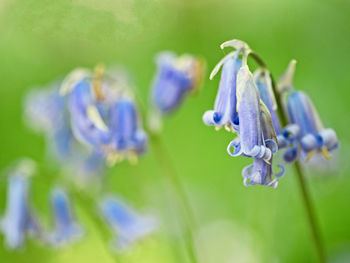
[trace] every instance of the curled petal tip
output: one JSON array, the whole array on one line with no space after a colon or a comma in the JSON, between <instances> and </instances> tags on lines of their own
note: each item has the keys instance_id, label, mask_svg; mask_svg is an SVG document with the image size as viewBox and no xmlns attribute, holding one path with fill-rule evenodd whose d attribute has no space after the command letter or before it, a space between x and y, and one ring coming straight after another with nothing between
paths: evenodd
<instances>
[{"instance_id":1,"label":"curled petal tip","mask_svg":"<svg viewBox=\"0 0 350 263\"><path fill-rule=\"evenodd\" d=\"M240 49L249 50L251 49L249 48L248 44L241 40L235 39L232 40L230 40L225 42L220 45L220 48L223 49L226 47L232 47L238 50Z\"/></svg>"}]
</instances>

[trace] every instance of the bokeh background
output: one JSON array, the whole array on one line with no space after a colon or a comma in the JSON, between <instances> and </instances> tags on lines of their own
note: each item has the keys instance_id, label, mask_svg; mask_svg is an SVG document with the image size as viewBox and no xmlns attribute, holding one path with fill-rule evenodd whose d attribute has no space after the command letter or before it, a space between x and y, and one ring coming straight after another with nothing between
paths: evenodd
<instances>
[{"instance_id":1,"label":"bokeh background","mask_svg":"<svg viewBox=\"0 0 350 263\"><path fill-rule=\"evenodd\" d=\"M58 181L59 167L47 157L44 137L27 129L23 123L22 110L23 97L30 87L37 85L42 86L66 74L77 66L92 67L99 62L124 65L132 74L141 99L146 103L155 68L153 57L160 50L172 50L180 54L187 52L202 56L206 60L209 71L224 54L218 47L224 41L235 38L246 40L254 50L262 56L275 76L279 75L293 58L298 61L294 87L304 90L311 96L326 126L335 128L342 146L332 161L332 167L317 172L307 171L307 180L319 219L328 254L333 262L350 262L350 213L349 124L350 76L349 72L350 52L350 2L346 0L290 0L286 1L260 0L232 1L210 0L56 0L0 0L0 112L1 136L0 165L1 171L19 157L26 156L39 162L39 174L33 178L31 200L43 223L50 226L51 218L48 197L49 190ZM317 259L305 215L296 178L291 167L287 166L287 171L276 190L264 187L243 187L241 169L250 162L241 158L232 158L226 152L227 143L232 139L232 135L203 125L201 119L202 113L213 105L218 83L217 78L210 82L206 76L202 90L197 96L188 98L176 114L166 119L162 136L174 165L185 186L195 210L198 227L196 238L198 252L202 263L241 262L316 262ZM131 251L118 257L118 261L124 263L186 262L181 252L183 247L174 233L172 219L176 213L168 204L159 167L151 149L135 166L125 162L110 170L106 179L106 191L120 194L136 207L161 214L163 221L160 231L137 246ZM110 256L108 243L103 240L95 227L97 221L74 204L77 216L87 227L87 236L83 241L59 250L50 249L30 239L22 251L9 252L3 247L4 238L0 235L0 262L112 262L117 260ZM0 176L0 214L4 212L6 192L6 173Z\"/></svg>"}]
</instances>

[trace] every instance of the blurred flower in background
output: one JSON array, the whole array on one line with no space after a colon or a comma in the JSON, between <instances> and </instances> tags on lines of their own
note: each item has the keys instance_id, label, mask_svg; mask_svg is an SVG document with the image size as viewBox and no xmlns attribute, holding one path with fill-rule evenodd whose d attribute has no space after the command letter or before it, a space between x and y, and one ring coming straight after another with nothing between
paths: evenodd
<instances>
[{"instance_id":1,"label":"blurred flower in background","mask_svg":"<svg viewBox=\"0 0 350 263\"><path fill-rule=\"evenodd\" d=\"M47 235L48 242L52 245L58 247L71 243L80 239L83 235L83 230L81 226L77 223L75 221L73 217L73 213L69 199L68 195L64 189L56 187L51 190L51 203L55 227L53 231Z\"/></svg>"},{"instance_id":2,"label":"blurred flower in background","mask_svg":"<svg viewBox=\"0 0 350 263\"><path fill-rule=\"evenodd\" d=\"M24 103L24 122L35 131L43 133L46 138L46 142L49 156L61 165L71 179L77 180L79 182L85 182L94 178L103 172L104 168L103 158L96 152L87 151L77 140L73 134L70 123L70 117L67 108L67 100L59 94L60 81L57 81L41 89L31 89L25 98Z\"/></svg>"},{"instance_id":3,"label":"blurred flower in background","mask_svg":"<svg viewBox=\"0 0 350 263\"><path fill-rule=\"evenodd\" d=\"M92 151L106 159L109 165L113 165L117 162L121 161L126 157L132 162L137 161L137 156L145 151L147 142L147 135L142 129L142 124L140 115L138 111L131 86L123 77L119 77L124 73L105 70L104 65L97 65L94 72L79 69L75 70L66 77L62 84L60 92L63 96L67 96L71 123L71 128L75 138Z\"/></svg>"},{"instance_id":4,"label":"blurred flower in background","mask_svg":"<svg viewBox=\"0 0 350 263\"><path fill-rule=\"evenodd\" d=\"M10 249L17 249L22 247L28 235L29 236L41 237L42 233L41 227L40 227L36 217L31 207L29 198L30 184L30 178L35 171L35 163L29 159L20 159L11 170L8 177L8 183L6 205L6 211L0 222L0 231L4 234L6 246Z\"/></svg>"},{"instance_id":5,"label":"blurred flower in background","mask_svg":"<svg viewBox=\"0 0 350 263\"><path fill-rule=\"evenodd\" d=\"M283 136L290 147L284 154L284 160L287 162L292 162L298 159L303 161L307 161L315 154L322 154L326 160L330 158L329 152L330 152L338 148L338 140L335 131L332 129L325 129L311 100L305 92L293 90L293 80L295 69L296 61L292 60L290 63L285 73L281 77L279 83L279 89L285 105L285 109L287 113L290 124L284 128Z\"/></svg>"},{"instance_id":6,"label":"blurred flower in background","mask_svg":"<svg viewBox=\"0 0 350 263\"><path fill-rule=\"evenodd\" d=\"M156 59L157 71L153 81L151 93L151 110L148 117L149 127L151 130L157 132L161 130L162 124L162 120L161 122L162 115L166 115L175 111L183 101L187 94L198 92L200 88L202 79L204 72L204 62L199 58L189 54L184 54L178 57L175 53L168 51L163 51L156 55Z\"/></svg>"},{"instance_id":7,"label":"blurred flower in background","mask_svg":"<svg viewBox=\"0 0 350 263\"><path fill-rule=\"evenodd\" d=\"M129 249L132 244L144 238L149 235L156 230L157 226L157 222L155 218L151 216L141 216L123 201L119 198L112 196L106 196L99 201L99 209L102 217L109 225L116 235L116 239L113 241L112 246L115 249L120 252Z\"/></svg>"}]
</instances>

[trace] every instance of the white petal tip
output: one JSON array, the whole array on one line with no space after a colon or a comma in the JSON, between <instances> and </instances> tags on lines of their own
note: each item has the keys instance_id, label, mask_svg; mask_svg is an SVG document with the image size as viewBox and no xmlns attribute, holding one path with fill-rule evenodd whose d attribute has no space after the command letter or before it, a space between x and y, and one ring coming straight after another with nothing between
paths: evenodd
<instances>
[{"instance_id":1,"label":"white petal tip","mask_svg":"<svg viewBox=\"0 0 350 263\"><path fill-rule=\"evenodd\" d=\"M249 46L244 41L236 39L232 39L234 40L230 40L225 42L220 45L220 48L223 49L226 47L232 47L238 50L239 49L243 49L250 50Z\"/></svg>"}]
</instances>

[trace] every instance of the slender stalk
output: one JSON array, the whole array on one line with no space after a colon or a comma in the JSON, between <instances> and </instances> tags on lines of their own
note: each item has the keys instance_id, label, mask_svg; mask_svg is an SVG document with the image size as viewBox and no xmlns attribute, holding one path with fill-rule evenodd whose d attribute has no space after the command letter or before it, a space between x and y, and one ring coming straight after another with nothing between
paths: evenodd
<instances>
[{"instance_id":1,"label":"slender stalk","mask_svg":"<svg viewBox=\"0 0 350 263\"><path fill-rule=\"evenodd\" d=\"M301 193L303 202L306 212L309 224L315 245L318 256L321 263L326 263L326 255L321 235L321 231L319 226L314 208L308 187L305 179L303 173L303 171L300 165L299 161L294 161L294 168L298 183ZM275 81L271 73L270 74L272 84L272 88L275 95L278 111L280 121L283 127L288 124L287 115L284 108L282 104L281 97L277 89ZM253 52L249 55L262 67L267 68L267 67L263 60L255 53Z\"/></svg>"},{"instance_id":2,"label":"slender stalk","mask_svg":"<svg viewBox=\"0 0 350 263\"><path fill-rule=\"evenodd\" d=\"M185 233L186 237L185 239L187 252L190 259L192 263L198 263L195 247L194 233L195 226L195 222L191 206L186 194L185 190L181 182L178 177L175 169L172 164L167 151L162 142L160 137L154 134L150 133L151 141L154 150L155 156L159 164L163 174L168 179L174 193L174 197L176 198L177 204L182 210L182 214L184 218L185 228Z\"/></svg>"},{"instance_id":3,"label":"slender stalk","mask_svg":"<svg viewBox=\"0 0 350 263\"><path fill-rule=\"evenodd\" d=\"M304 203L312 232L313 238L315 240L315 244L319 258L322 263L326 262L326 257L320 231L319 226L317 223L316 216L309 193L307 187L306 182L304 179L302 170L299 162L295 162L294 167L298 180L300 189L303 197Z\"/></svg>"}]
</instances>

